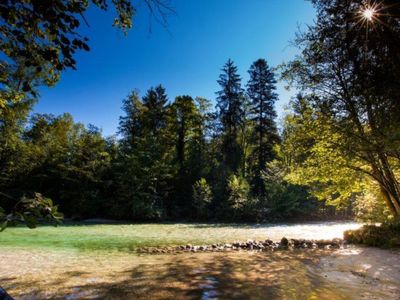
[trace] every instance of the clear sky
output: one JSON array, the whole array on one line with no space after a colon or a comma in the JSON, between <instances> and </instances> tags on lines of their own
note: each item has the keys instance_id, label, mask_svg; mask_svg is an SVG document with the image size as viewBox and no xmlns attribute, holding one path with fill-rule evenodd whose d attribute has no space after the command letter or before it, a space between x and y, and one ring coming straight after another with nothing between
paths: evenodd
<instances>
[{"instance_id":1,"label":"clear sky","mask_svg":"<svg viewBox=\"0 0 400 300\"><path fill-rule=\"evenodd\" d=\"M265 58L272 67L292 58L299 51L290 44L299 28L303 28L308 24L312 24L315 13L309 1L303 0L170 0L177 14L170 16L167 30L154 21L150 22L148 14L144 6L139 6L134 27L126 37L119 31L111 26L113 17L111 12L104 13L98 9L90 9L87 16L90 26L82 28L82 32L89 37L90 52L79 53L77 57L77 71L66 71L55 88L41 88L41 98L34 111L40 113L60 114L66 112L71 113L76 121L93 124L103 129L104 135L110 135L116 132L119 117L122 113L120 104L130 91L136 88L144 94L148 88L161 83L166 88L170 101L178 95L202 96L215 101L215 93L218 89L217 79L224 63L230 58L236 63L245 85L248 78L247 71L252 62L259 58ZM278 83L278 91L280 98L276 105L278 115L282 116L283 108L295 91L287 92L284 88L284 83Z\"/></svg>"}]
</instances>

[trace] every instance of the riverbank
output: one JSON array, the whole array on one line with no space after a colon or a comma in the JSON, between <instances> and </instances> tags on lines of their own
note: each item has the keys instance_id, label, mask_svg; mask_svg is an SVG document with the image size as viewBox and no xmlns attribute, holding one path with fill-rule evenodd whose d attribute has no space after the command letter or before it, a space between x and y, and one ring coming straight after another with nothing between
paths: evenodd
<instances>
[{"instance_id":1,"label":"riverbank","mask_svg":"<svg viewBox=\"0 0 400 300\"><path fill-rule=\"evenodd\" d=\"M258 299L395 299L400 292L400 252L351 246L346 249L328 249L324 246L297 249L294 241L317 239L330 240L343 237L344 230L360 228L361 224L328 222L307 224L161 224L62 226L58 228L43 227L33 230L22 228L10 228L0 234L0 283L15 299L228 299L247 298ZM232 244L237 240L241 241L237 250L191 251L152 254L136 252L144 247L175 247L179 245L218 245L223 242ZM255 249L256 241L267 241L270 246L280 244L283 236L287 237L289 251L278 249L263 251Z\"/></svg>"},{"instance_id":2,"label":"riverbank","mask_svg":"<svg viewBox=\"0 0 400 300\"><path fill-rule=\"evenodd\" d=\"M0 272L0 280L4 288L17 299L217 299L330 299L396 299L400 293L400 252L371 248L351 247L347 249L330 251L318 249L309 250L266 252L244 251L234 252L186 253L175 255L168 254L156 255L140 255L118 252L107 253L103 251L89 252L53 250L46 251L3 248L0 254L2 265Z\"/></svg>"}]
</instances>

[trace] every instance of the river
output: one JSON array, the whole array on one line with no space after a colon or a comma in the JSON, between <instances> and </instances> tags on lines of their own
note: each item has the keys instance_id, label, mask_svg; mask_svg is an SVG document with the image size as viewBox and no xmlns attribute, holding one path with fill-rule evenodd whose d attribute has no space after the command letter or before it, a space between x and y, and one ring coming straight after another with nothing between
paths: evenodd
<instances>
[{"instance_id":1,"label":"river","mask_svg":"<svg viewBox=\"0 0 400 300\"><path fill-rule=\"evenodd\" d=\"M245 251L148 255L139 255L122 251L82 251L70 249L40 249L20 247L4 247L0 247L0 283L15 299L330 299L400 299L400 252L373 248L350 246L345 249L333 250L309 250L262 252ZM273 239L284 236L291 238L329 238L341 237L344 229L353 228L360 225L353 223L319 223L264 226L258 225L246 227L250 236L261 230L263 235Z\"/></svg>"}]
</instances>

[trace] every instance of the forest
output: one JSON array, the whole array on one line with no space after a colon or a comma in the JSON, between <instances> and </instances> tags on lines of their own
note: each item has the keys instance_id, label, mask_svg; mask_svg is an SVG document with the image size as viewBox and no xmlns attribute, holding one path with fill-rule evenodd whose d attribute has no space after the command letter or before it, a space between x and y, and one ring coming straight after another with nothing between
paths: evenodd
<instances>
[{"instance_id":1,"label":"forest","mask_svg":"<svg viewBox=\"0 0 400 300\"><path fill-rule=\"evenodd\" d=\"M137 0L1 0L0 8L0 299L284 299L400 299L400 0L223 0L213 1ZM137 31L148 23L149 32Z\"/></svg>"},{"instance_id":2,"label":"forest","mask_svg":"<svg viewBox=\"0 0 400 300\"><path fill-rule=\"evenodd\" d=\"M356 218L376 221L398 216L400 212L399 163L399 57L400 29L396 15L399 6L382 4L379 19L389 26L377 26L365 15L348 20L342 1L314 1L318 14L316 24L297 36L296 43L303 53L292 61L272 68L265 59L259 58L248 68L249 82L242 82L239 70L230 58L223 66L218 77L219 88L214 99L183 95L170 99L163 85L152 86L143 94L134 89L125 99L116 99L122 106L123 114L120 118L118 132L106 138L97 126L76 123L71 115L31 114L36 102L41 100L37 89L42 85L54 85L64 69L75 68L74 53L79 50L89 50L85 39L79 39L73 31L79 24L74 15L86 7L68 7L62 23L51 23L56 37L50 50L43 41L31 39L32 33L28 25L12 31L9 26L19 23L26 24L27 14L16 14L19 5L9 6L1 31L7 35L1 48L9 59L2 61L1 77L0 146L0 217L10 222L21 220L34 224L44 211L52 220L60 217L57 207L68 219L107 218L135 221L172 220L272 221L281 219ZM275 103L279 98L276 92L276 80L282 80L299 91L283 120L278 124ZM119 12L116 25L125 31L130 28L131 7L127 6ZM373 35L360 29L372 22ZM345 31L338 23L348 24ZM335 14L336 18L328 18L328 14Z\"/></svg>"},{"instance_id":3,"label":"forest","mask_svg":"<svg viewBox=\"0 0 400 300\"><path fill-rule=\"evenodd\" d=\"M11 209L15 199L35 192L54 200L66 216L76 218L108 218L139 221L158 220L192 220L263 221L294 217L315 217L322 212L333 213L326 205L319 203L304 185L290 183L285 178L288 167L285 156L282 152L286 128L282 136L278 133L274 103L278 100L275 75L264 59L258 59L249 69L250 81L242 85L240 75L231 59L224 65L218 80L221 90L217 92L216 105L214 110L210 100L186 95L178 96L171 102L163 85L152 87L141 97L138 91L134 90L122 101L123 114L120 118L118 134L110 137L103 137L100 129L92 125L86 126L75 122L69 113L58 116L38 114L29 115L35 99L26 99L9 108L2 124L2 168L1 187L5 209Z\"/></svg>"}]
</instances>

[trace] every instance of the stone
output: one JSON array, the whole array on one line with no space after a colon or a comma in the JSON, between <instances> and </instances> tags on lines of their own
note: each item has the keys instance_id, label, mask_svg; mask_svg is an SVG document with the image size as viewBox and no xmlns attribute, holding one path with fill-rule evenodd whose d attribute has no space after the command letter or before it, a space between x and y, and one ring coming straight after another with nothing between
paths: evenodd
<instances>
[{"instance_id":1,"label":"stone","mask_svg":"<svg viewBox=\"0 0 400 300\"><path fill-rule=\"evenodd\" d=\"M284 237L281 239L280 245L283 247L287 247L289 243L288 239Z\"/></svg>"}]
</instances>

